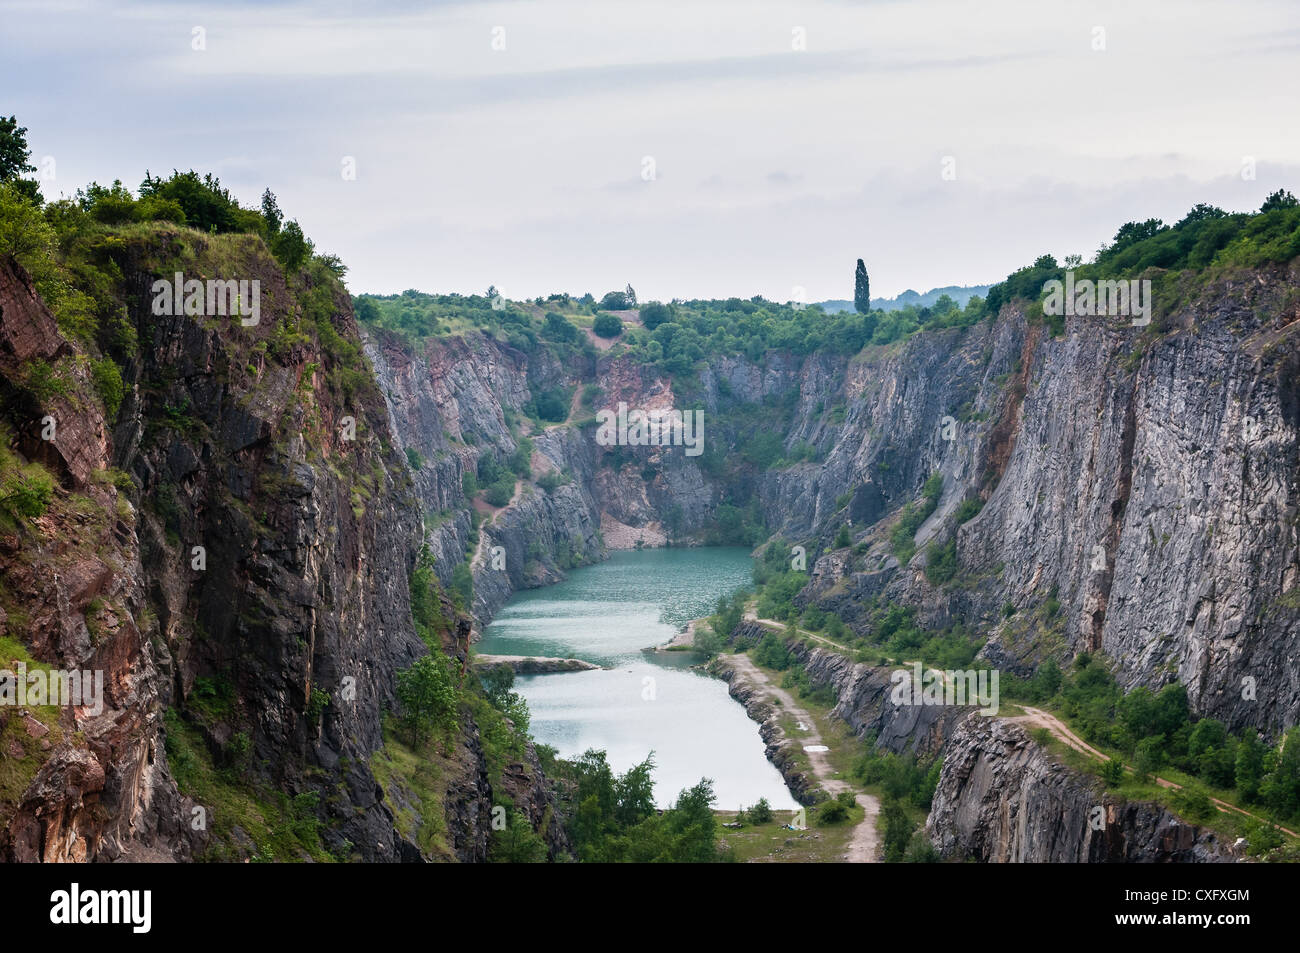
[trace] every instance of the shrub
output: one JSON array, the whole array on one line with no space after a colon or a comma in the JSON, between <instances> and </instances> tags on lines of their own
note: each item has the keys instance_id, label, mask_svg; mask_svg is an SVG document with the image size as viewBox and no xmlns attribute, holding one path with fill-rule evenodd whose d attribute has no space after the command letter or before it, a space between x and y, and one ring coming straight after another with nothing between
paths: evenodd
<instances>
[{"instance_id":1,"label":"shrub","mask_svg":"<svg viewBox=\"0 0 1300 953\"><path fill-rule=\"evenodd\" d=\"M848 810L842 802L837 799L824 802L817 809L816 820L818 824L825 825L841 823L848 818Z\"/></svg>"},{"instance_id":2,"label":"shrub","mask_svg":"<svg viewBox=\"0 0 1300 953\"><path fill-rule=\"evenodd\" d=\"M415 448L407 447L405 450L405 455L412 470L417 472L421 470L423 463L421 455Z\"/></svg>"},{"instance_id":3,"label":"shrub","mask_svg":"<svg viewBox=\"0 0 1300 953\"><path fill-rule=\"evenodd\" d=\"M52 477L41 467L34 465L17 472L5 474L3 481L0 485L0 503L15 517L38 517L44 514L52 499L54 485Z\"/></svg>"},{"instance_id":4,"label":"shrub","mask_svg":"<svg viewBox=\"0 0 1300 953\"><path fill-rule=\"evenodd\" d=\"M955 521L959 526L973 518L981 511L984 504L982 499L978 497L968 497L961 502L955 513Z\"/></svg>"},{"instance_id":5,"label":"shrub","mask_svg":"<svg viewBox=\"0 0 1300 953\"><path fill-rule=\"evenodd\" d=\"M771 822L773 817L770 804L766 798L760 798L758 802L750 808L748 815L752 824L765 824Z\"/></svg>"},{"instance_id":6,"label":"shrub","mask_svg":"<svg viewBox=\"0 0 1300 953\"><path fill-rule=\"evenodd\" d=\"M403 707L402 719L414 745L420 746L433 729L448 732L456 730L459 698L449 660L439 651L435 650L419 659L408 669L398 674L397 693Z\"/></svg>"},{"instance_id":7,"label":"shrub","mask_svg":"<svg viewBox=\"0 0 1300 953\"><path fill-rule=\"evenodd\" d=\"M592 329L595 334L603 338L610 339L617 337L623 332L623 323L617 316L610 314L600 314L593 321Z\"/></svg>"}]
</instances>

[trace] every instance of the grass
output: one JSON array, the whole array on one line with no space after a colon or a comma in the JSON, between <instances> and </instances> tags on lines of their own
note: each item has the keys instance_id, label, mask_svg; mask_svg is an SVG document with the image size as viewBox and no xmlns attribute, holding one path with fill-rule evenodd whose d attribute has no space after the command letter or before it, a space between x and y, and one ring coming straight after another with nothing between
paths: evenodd
<instances>
[{"instance_id":1,"label":"grass","mask_svg":"<svg viewBox=\"0 0 1300 953\"><path fill-rule=\"evenodd\" d=\"M1081 773L1095 778L1098 788L1126 801L1147 801L1157 803L1177 816L1183 816L1179 800L1182 792L1158 785L1154 780L1142 782L1134 772L1126 772L1121 784L1107 787L1098 775L1102 761L1069 746L1043 728L1030 732L1033 739L1049 751L1057 761ZM1247 834L1251 819L1232 811L1223 811L1216 808L1210 817L1193 821L1198 826L1212 830L1222 839L1230 843L1236 838ZM1166 764L1157 770L1156 776L1180 785L1187 789L1198 789L1237 808L1234 791L1213 788L1202 781ZM1085 739L1090 746L1114 759L1127 764L1124 756L1119 750ZM1054 715L1069 726L1069 720L1053 710ZM1004 704L1001 714L1006 715L1013 706ZM1263 815L1259 815L1261 823L1272 825ZM1084 737L1076 727L1070 726L1075 733ZM1282 835L1293 844L1297 839ZM1052 711L1040 704L1040 710Z\"/></svg>"},{"instance_id":2,"label":"grass","mask_svg":"<svg viewBox=\"0 0 1300 953\"><path fill-rule=\"evenodd\" d=\"M792 811L774 811L772 822L756 825L746 822L741 829L720 828L719 848L728 852L736 862L776 862L789 863L842 861L852 838L854 827L863 820L864 812L860 806L849 808L847 820L831 825L819 825L814 821L814 810L808 809L808 830L792 831L784 827L796 814ZM738 815L736 811L714 811L719 823L733 823Z\"/></svg>"},{"instance_id":3,"label":"grass","mask_svg":"<svg viewBox=\"0 0 1300 953\"><path fill-rule=\"evenodd\" d=\"M202 859L227 862L243 860L247 852L240 844L236 828L255 844L254 862L276 862L308 860L327 863L336 860L320 843L315 793L301 794L293 798L250 781L236 768L225 768L215 765L198 729L184 721L173 708L165 713L167 756L179 789L205 808L212 838Z\"/></svg>"},{"instance_id":4,"label":"grass","mask_svg":"<svg viewBox=\"0 0 1300 953\"><path fill-rule=\"evenodd\" d=\"M42 740L48 741L52 749L61 742L63 734L60 724L61 706L29 706L25 708L50 731L43 739L29 736L25 726L25 720L19 716L16 708L5 708L4 728L0 733L0 820L7 820L10 815L10 806L15 806L48 756L48 752L41 745ZM13 672L11 664L15 660L26 664L28 670L51 671L53 666L38 663L20 642L12 638L0 636L0 668ZM24 751L21 757L14 756L10 750L15 741Z\"/></svg>"},{"instance_id":5,"label":"grass","mask_svg":"<svg viewBox=\"0 0 1300 953\"><path fill-rule=\"evenodd\" d=\"M385 792L385 799L394 813L398 830L404 838L417 845L426 857L447 861L456 859L449 843L444 811L448 759L439 754L433 744L418 752L399 739L392 727L385 724L385 745L371 757L370 769Z\"/></svg>"}]
</instances>

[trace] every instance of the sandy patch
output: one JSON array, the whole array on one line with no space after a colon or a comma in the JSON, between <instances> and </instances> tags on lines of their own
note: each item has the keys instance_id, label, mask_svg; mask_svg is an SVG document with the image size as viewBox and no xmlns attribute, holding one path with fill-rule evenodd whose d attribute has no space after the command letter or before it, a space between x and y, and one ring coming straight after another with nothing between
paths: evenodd
<instances>
[{"instance_id":1,"label":"sandy patch","mask_svg":"<svg viewBox=\"0 0 1300 953\"><path fill-rule=\"evenodd\" d=\"M643 547L656 548L666 545L666 536L657 524L652 523L642 527L632 527L615 519L607 513L601 512L601 530L605 545L610 550L635 550L639 539Z\"/></svg>"}]
</instances>

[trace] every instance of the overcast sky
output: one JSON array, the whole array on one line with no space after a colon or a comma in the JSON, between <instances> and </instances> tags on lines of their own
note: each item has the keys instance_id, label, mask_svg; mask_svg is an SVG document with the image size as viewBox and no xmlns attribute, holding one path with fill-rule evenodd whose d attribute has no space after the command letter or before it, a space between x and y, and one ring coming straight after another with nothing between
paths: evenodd
<instances>
[{"instance_id":1,"label":"overcast sky","mask_svg":"<svg viewBox=\"0 0 1300 953\"><path fill-rule=\"evenodd\" d=\"M53 199L93 180L138 186L146 171L211 170L249 206L268 185L321 249L344 258L352 291L484 291L491 282L515 299L558 291L603 293L631 282L642 299L762 294L778 300L851 297L854 260L866 259L875 295L997 280L1042 253L1089 255L1126 220L1157 216L1173 222L1198 200L1250 211L1278 186L1299 192L1300 3L1290 0L819 2L604 0L503 3L130 4L0 1L0 111L27 126L35 160L55 160L43 191ZM1254 158L1254 179L1242 176L1244 157ZM355 179L344 178L345 156L355 160Z\"/></svg>"}]
</instances>

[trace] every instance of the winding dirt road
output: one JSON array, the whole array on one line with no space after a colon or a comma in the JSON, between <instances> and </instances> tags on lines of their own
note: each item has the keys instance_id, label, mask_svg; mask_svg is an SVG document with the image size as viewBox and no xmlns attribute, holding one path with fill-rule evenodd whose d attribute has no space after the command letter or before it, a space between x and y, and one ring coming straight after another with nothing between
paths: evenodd
<instances>
[{"instance_id":1,"label":"winding dirt road","mask_svg":"<svg viewBox=\"0 0 1300 953\"><path fill-rule=\"evenodd\" d=\"M1090 757L1105 761L1111 760L1109 756L1089 745L1080 738L1059 719L1047 712L1036 708L1022 705L1025 715L1005 718L1006 721L1044 728L1064 744ZM1210 800L1222 813L1235 813L1248 817L1275 828L1293 837L1298 836L1295 832L1229 803L1210 796ZM1159 786L1174 790L1181 790L1183 786L1179 784L1160 777L1155 777L1154 781ZM1124 770L1133 773L1133 769L1125 764Z\"/></svg>"},{"instance_id":2,"label":"winding dirt road","mask_svg":"<svg viewBox=\"0 0 1300 953\"><path fill-rule=\"evenodd\" d=\"M856 863L876 862L879 848L876 825L880 807L878 798L857 791L848 782L836 777L825 751L806 751L812 770L826 791L833 796L846 791L854 793L856 802L865 812L864 818L855 828L844 858L847 862ZM732 667L736 675L756 690L779 701L782 710L808 729L796 738L787 738L787 742L807 746L824 745L813 719L790 693L772 682L767 676L746 654L718 656Z\"/></svg>"}]
</instances>

